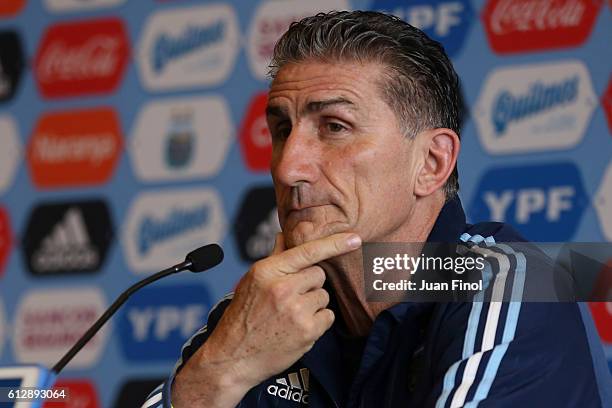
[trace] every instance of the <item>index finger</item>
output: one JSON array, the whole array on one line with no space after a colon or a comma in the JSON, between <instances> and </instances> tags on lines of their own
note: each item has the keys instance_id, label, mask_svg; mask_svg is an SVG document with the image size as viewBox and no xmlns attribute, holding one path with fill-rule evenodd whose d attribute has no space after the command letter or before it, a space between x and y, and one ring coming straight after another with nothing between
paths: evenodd
<instances>
[{"instance_id":1,"label":"index finger","mask_svg":"<svg viewBox=\"0 0 612 408\"><path fill-rule=\"evenodd\" d=\"M280 271L284 273L294 273L324 260L353 251L361 246L361 239L357 234L351 233L339 233L308 242L280 253L273 256L275 267Z\"/></svg>"}]
</instances>

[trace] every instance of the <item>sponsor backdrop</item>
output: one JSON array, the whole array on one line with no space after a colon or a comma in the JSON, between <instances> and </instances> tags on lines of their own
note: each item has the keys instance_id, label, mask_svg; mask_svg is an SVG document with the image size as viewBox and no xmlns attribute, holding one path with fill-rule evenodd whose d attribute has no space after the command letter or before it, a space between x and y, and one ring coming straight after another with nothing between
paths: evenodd
<instances>
[{"instance_id":1,"label":"sponsor backdrop","mask_svg":"<svg viewBox=\"0 0 612 408\"><path fill-rule=\"evenodd\" d=\"M151 273L182 260L186 252L209 241L222 243L227 257L223 264L207 274L177 276L155 284L136 295L63 373L60 384L71 389L71 407L137 406L144 396L173 367L181 344L204 322L212 304L232 288L250 263L269 252L279 227L269 174L270 140L263 113L266 102L267 66L274 42L292 20L326 9L372 9L389 11L419 27L444 44L463 81L464 97L469 107L462 136L461 195L471 221L490 219L512 223L529 239L544 241L612 242L612 21L611 2L600 0L257 0L196 1L192 0L2 0L0 12L0 364L31 363L53 364L124 288ZM612 303L590 305L612 366Z\"/></svg>"}]
</instances>

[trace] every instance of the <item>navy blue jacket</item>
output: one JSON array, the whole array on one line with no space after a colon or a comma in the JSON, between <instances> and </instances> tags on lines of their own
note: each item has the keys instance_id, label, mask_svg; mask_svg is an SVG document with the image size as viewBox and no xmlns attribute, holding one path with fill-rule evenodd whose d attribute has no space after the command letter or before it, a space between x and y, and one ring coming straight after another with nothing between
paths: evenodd
<instances>
[{"instance_id":1,"label":"navy blue jacket","mask_svg":"<svg viewBox=\"0 0 612 408\"><path fill-rule=\"evenodd\" d=\"M346 336L341 329L340 314L336 312L336 323L314 344L313 348L293 365L250 390L238 407L298 407L304 405L315 407L477 407L612 407L612 384L601 346L586 306L578 303L465 302L461 303L400 303L380 313L372 327L356 369L349 370L343 356ZM523 240L511 227L500 223L466 224L460 201L456 199L447 203L440 214L428 239L432 242L486 241L493 249L499 242L514 242ZM232 298L229 294L210 312L207 325L195 334L183 348L177 369L201 346L213 330ZM171 407L169 389L175 374L151 393L143 407ZM513 268L517 268L517 257L510 251L499 250L509 261ZM522 290L515 281L504 290Z\"/></svg>"}]
</instances>

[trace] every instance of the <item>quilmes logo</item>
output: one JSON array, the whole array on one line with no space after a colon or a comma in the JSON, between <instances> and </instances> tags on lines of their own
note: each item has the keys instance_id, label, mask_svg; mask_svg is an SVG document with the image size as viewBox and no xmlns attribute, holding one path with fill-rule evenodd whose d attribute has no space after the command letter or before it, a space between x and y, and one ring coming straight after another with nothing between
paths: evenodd
<instances>
[{"instance_id":1,"label":"quilmes logo","mask_svg":"<svg viewBox=\"0 0 612 408\"><path fill-rule=\"evenodd\" d=\"M347 0L312 0L308 1L294 0L273 1L267 0L260 3L255 13L249 30L247 52L250 67L253 74L258 80L265 80L275 43L288 28L291 23L323 11L338 10L346 10L350 8Z\"/></svg>"},{"instance_id":2,"label":"quilmes logo","mask_svg":"<svg viewBox=\"0 0 612 408\"><path fill-rule=\"evenodd\" d=\"M51 26L45 33L35 60L35 74L39 89L42 95L47 98L51 98L108 93L112 91L118 86L128 61L129 48L126 31L122 20L115 18L92 20L79 22L61 23Z\"/></svg>"},{"instance_id":3,"label":"quilmes logo","mask_svg":"<svg viewBox=\"0 0 612 408\"><path fill-rule=\"evenodd\" d=\"M140 180L149 182L177 180L187 180L214 176L223 165L233 137L233 128L227 103L220 95L204 97L169 99L151 103L145 106L138 116L131 140L130 156L136 175Z\"/></svg>"},{"instance_id":4,"label":"quilmes logo","mask_svg":"<svg viewBox=\"0 0 612 408\"><path fill-rule=\"evenodd\" d=\"M130 268L137 272L152 272L165 268L169 260L179 260L184 259L185 254L207 242L218 242L222 239L226 224L222 203L217 192L212 189L180 189L145 193L137 197L129 210L123 237L123 242Z\"/></svg>"},{"instance_id":5,"label":"quilmes logo","mask_svg":"<svg viewBox=\"0 0 612 408\"><path fill-rule=\"evenodd\" d=\"M124 0L89 0L85 1L81 0L45 0L45 3L48 9L53 12L62 12L85 11L116 6L126 1Z\"/></svg>"},{"instance_id":6,"label":"quilmes logo","mask_svg":"<svg viewBox=\"0 0 612 408\"><path fill-rule=\"evenodd\" d=\"M0 115L0 134L2 137L2 148L0 148L0 195L11 186L18 166L21 161L22 149L19 136L18 137L17 125L14 119L8 115Z\"/></svg>"},{"instance_id":7,"label":"quilmes logo","mask_svg":"<svg viewBox=\"0 0 612 408\"><path fill-rule=\"evenodd\" d=\"M487 78L478 100L475 116L480 138L486 150L491 153L498 154L565 149L577 145L583 137L597 102L587 68L581 61L563 61L565 62L537 64L498 69L492 72Z\"/></svg>"},{"instance_id":8,"label":"quilmes logo","mask_svg":"<svg viewBox=\"0 0 612 408\"><path fill-rule=\"evenodd\" d=\"M34 290L29 292L22 298L15 315L15 329L12 343L17 361L21 363L36 363L48 365L56 363L59 359L83 334L98 318L104 312L106 305L105 298L100 290L90 287L75 287L70 289L56 289ZM109 327L108 324L78 353L67 368L81 368L90 367L97 362L103 349Z\"/></svg>"},{"instance_id":9,"label":"quilmes logo","mask_svg":"<svg viewBox=\"0 0 612 408\"><path fill-rule=\"evenodd\" d=\"M272 153L272 142L266 119L265 110L267 103L267 92L258 92L252 98L241 126L240 135L240 143L242 150L243 157L248 168L252 171L269 171Z\"/></svg>"},{"instance_id":10,"label":"quilmes logo","mask_svg":"<svg viewBox=\"0 0 612 408\"><path fill-rule=\"evenodd\" d=\"M12 30L7 31L0 31L0 102L12 99L15 94L23 72L25 63L21 42L18 33Z\"/></svg>"},{"instance_id":11,"label":"quilmes logo","mask_svg":"<svg viewBox=\"0 0 612 408\"><path fill-rule=\"evenodd\" d=\"M136 294L128 301L118 322L122 349L127 360L134 361L167 360L175 361L178 356L177 352L186 341L199 329L206 323L207 315L211 305L209 291L205 286L194 284L146 288Z\"/></svg>"},{"instance_id":12,"label":"quilmes logo","mask_svg":"<svg viewBox=\"0 0 612 408\"><path fill-rule=\"evenodd\" d=\"M491 48L498 53L509 53L542 50L577 46L583 44L590 35L602 4L602 1L582 0L488 0L482 12L482 19Z\"/></svg>"},{"instance_id":13,"label":"quilmes logo","mask_svg":"<svg viewBox=\"0 0 612 408\"><path fill-rule=\"evenodd\" d=\"M612 241L612 216L611 218L612 210L612 162L611 160L602 178L600 186L596 195L594 205L600 221L600 224L603 234L608 241Z\"/></svg>"},{"instance_id":14,"label":"quilmes logo","mask_svg":"<svg viewBox=\"0 0 612 408\"><path fill-rule=\"evenodd\" d=\"M138 60L142 80L145 88L156 91L188 88L194 86L208 86L220 84L230 75L239 47L239 35L237 18L233 9L227 4L217 4L159 11L149 18L140 43Z\"/></svg>"},{"instance_id":15,"label":"quilmes logo","mask_svg":"<svg viewBox=\"0 0 612 408\"><path fill-rule=\"evenodd\" d=\"M60 406L67 408L96 408L100 407L98 395L97 391L94 385L90 380L82 379L77 379L63 380L59 379L54 384L53 389L67 389L67 394L70 396L61 402L54 402L48 401L43 404L41 408L56 408Z\"/></svg>"},{"instance_id":16,"label":"quilmes logo","mask_svg":"<svg viewBox=\"0 0 612 408\"><path fill-rule=\"evenodd\" d=\"M273 249L276 235L280 230L275 198L274 188L270 186L256 187L249 190L242 202L236 219L234 223L234 234L241 258L245 261L250 263L269 255Z\"/></svg>"},{"instance_id":17,"label":"quilmes logo","mask_svg":"<svg viewBox=\"0 0 612 408\"><path fill-rule=\"evenodd\" d=\"M275 383L268 386L266 390L270 395L287 400L297 402L301 404L308 405L309 403L309 370L306 368L301 368L296 372L288 372L286 376L275 379Z\"/></svg>"},{"instance_id":18,"label":"quilmes logo","mask_svg":"<svg viewBox=\"0 0 612 408\"><path fill-rule=\"evenodd\" d=\"M23 252L29 271L36 276L42 276L71 273L90 273L98 271L102 265L109 247L113 234L110 214L106 202L99 200L46 204L42 204L34 208L29 218L23 244L24 248Z\"/></svg>"},{"instance_id":19,"label":"quilmes logo","mask_svg":"<svg viewBox=\"0 0 612 408\"><path fill-rule=\"evenodd\" d=\"M561 162L552 164L493 168L487 171L478 184L477 192L471 203L470 217L474 220L487 220L512 223L528 240L555 242L571 240L578 226L583 213L588 204L588 200L578 168L572 163Z\"/></svg>"},{"instance_id":20,"label":"quilmes logo","mask_svg":"<svg viewBox=\"0 0 612 408\"><path fill-rule=\"evenodd\" d=\"M102 184L111 177L122 147L122 140L119 121L114 110L110 108L99 108L89 110L73 111L45 114L39 119L28 147L28 161L32 178L35 185L40 188L52 188Z\"/></svg>"},{"instance_id":21,"label":"quilmes logo","mask_svg":"<svg viewBox=\"0 0 612 408\"><path fill-rule=\"evenodd\" d=\"M465 0L428 0L412 1L388 0L378 0L374 2L373 9L393 14L412 25L422 30L433 39L442 43L449 56L455 56L461 48L463 44L474 14L470 2Z\"/></svg>"},{"instance_id":22,"label":"quilmes logo","mask_svg":"<svg viewBox=\"0 0 612 408\"><path fill-rule=\"evenodd\" d=\"M11 250L12 244L12 233L9 215L5 208L0 206L0 276L4 271L4 267L8 259Z\"/></svg>"}]
</instances>

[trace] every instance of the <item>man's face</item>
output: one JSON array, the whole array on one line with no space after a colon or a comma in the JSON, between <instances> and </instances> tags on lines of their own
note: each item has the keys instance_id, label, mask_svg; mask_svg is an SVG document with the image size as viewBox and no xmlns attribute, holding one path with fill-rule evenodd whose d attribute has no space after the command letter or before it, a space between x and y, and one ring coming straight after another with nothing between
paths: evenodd
<instances>
[{"instance_id":1,"label":"man's face","mask_svg":"<svg viewBox=\"0 0 612 408\"><path fill-rule=\"evenodd\" d=\"M271 170L274 182L280 222L288 248L338 232L356 232L366 241L391 241L401 239L411 220L414 200L414 178L422 164L415 153L414 142L403 135L394 113L382 97L381 88L382 67L378 64L332 63L310 62L284 65L271 85L268 99L267 118L273 141L273 152Z\"/></svg>"}]
</instances>

